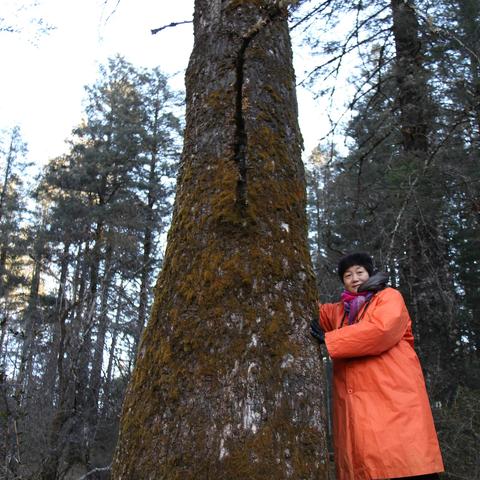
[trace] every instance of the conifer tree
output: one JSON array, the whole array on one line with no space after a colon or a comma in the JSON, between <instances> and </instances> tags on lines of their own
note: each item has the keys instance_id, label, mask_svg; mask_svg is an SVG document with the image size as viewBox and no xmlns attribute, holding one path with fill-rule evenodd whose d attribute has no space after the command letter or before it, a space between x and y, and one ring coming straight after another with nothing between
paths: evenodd
<instances>
[{"instance_id":1,"label":"conifer tree","mask_svg":"<svg viewBox=\"0 0 480 480\"><path fill-rule=\"evenodd\" d=\"M28 317L32 310L25 308L30 285L27 273L31 263L25 253L28 247L24 223L27 216L25 201L26 189L23 179L28 166L24 158L27 152L27 146L22 137L19 126L0 131L0 320L0 353L0 389L1 393L0 408L2 420L0 424L0 456L1 472L6 476L16 475L21 457L20 447L19 423L25 398L23 380L21 385L13 378L12 369L18 363L22 368L31 363L30 348L32 344L31 329L27 335ZM35 295L33 288L32 301Z\"/></svg>"},{"instance_id":2,"label":"conifer tree","mask_svg":"<svg viewBox=\"0 0 480 480\"><path fill-rule=\"evenodd\" d=\"M41 400L50 422L45 429L49 439L39 474L43 479L58 478L64 471L73 476L109 464L118 421L118 409L125 382L120 376L129 377L129 369L118 372L115 364L133 364L132 350L138 341L139 329L138 304L146 311L151 301L152 273L158 253L157 243L170 213L171 178L177 154L178 119L171 113L173 98L167 85L167 79L156 69L152 71L135 68L119 56L101 68L99 81L88 88L88 100L85 121L75 130L69 154L51 161L46 168L37 195L49 204L49 237L58 274L58 285L51 314L53 320L50 326L51 350L43 370L44 381L51 387L51 393ZM148 232L149 249L145 252L145 232Z\"/></svg>"},{"instance_id":3,"label":"conifer tree","mask_svg":"<svg viewBox=\"0 0 480 480\"><path fill-rule=\"evenodd\" d=\"M0 131L0 176L0 283L0 296L7 296L9 290L16 287L21 279L18 275L18 270L15 266L20 261L18 257L21 243L20 228L20 219L24 217L25 209L24 198L24 188L22 175L28 166L24 160L27 150L26 144L22 138L19 127L15 127L9 130Z\"/></svg>"}]
</instances>

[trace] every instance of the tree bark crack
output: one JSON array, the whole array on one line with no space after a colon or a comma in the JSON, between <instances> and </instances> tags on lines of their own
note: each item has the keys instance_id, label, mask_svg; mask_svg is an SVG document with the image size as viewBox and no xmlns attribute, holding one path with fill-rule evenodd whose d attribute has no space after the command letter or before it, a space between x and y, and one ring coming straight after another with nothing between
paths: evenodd
<instances>
[{"instance_id":1,"label":"tree bark crack","mask_svg":"<svg viewBox=\"0 0 480 480\"><path fill-rule=\"evenodd\" d=\"M234 157L239 173L239 177L237 182L236 195L237 204L243 212L247 206L247 134L245 126L245 121L243 111L243 97L244 75L245 53L248 46L254 36L251 36L243 39L241 46L236 58L236 77L235 90L236 94L235 101L235 125L234 148Z\"/></svg>"},{"instance_id":2,"label":"tree bark crack","mask_svg":"<svg viewBox=\"0 0 480 480\"><path fill-rule=\"evenodd\" d=\"M266 14L259 19L247 32L242 35L242 41L235 60L236 77L235 86L235 129L233 151L234 149L234 160L237 166L239 174L236 190L236 202L241 212L245 212L248 204L247 193L247 150L248 140L245 122L243 105L244 101L245 63L246 51L252 41L260 32L265 27L277 18L281 17L286 11L282 2L280 2L266 10Z\"/></svg>"}]
</instances>

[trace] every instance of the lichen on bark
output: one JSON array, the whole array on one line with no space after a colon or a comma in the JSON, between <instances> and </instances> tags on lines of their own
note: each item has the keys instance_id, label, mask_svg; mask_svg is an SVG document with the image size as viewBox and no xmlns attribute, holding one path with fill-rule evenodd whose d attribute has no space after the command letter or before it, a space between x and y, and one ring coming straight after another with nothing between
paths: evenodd
<instances>
[{"instance_id":1,"label":"lichen on bark","mask_svg":"<svg viewBox=\"0 0 480 480\"><path fill-rule=\"evenodd\" d=\"M113 467L113 477L117 479L314 479L326 478L322 375L316 347L308 337L307 326L315 308L315 283L308 252L305 207L305 187L290 44L285 12L272 15L272 1L217 2L196 0L194 21L195 42L186 76L187 100L187 123L174 212L163 269L158 280L150 320L141 341L137 363L124 403L119 441ZM262 27L245 43L246 34L262 23Z\"/></svg>"}]
</instances>

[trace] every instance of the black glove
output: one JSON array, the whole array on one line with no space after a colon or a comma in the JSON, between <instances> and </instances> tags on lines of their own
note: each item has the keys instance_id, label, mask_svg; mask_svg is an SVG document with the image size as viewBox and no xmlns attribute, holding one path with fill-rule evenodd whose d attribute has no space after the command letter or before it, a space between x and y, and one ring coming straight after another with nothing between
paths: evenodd
<instances>
[{"instance_id":1,"label":"black glove","mask_svg":"<svg viewBox=\"0 0 480 480\"><path fill-rule=\"evenodd\" d=\"M318 322L318 319L314 318L311 322L310 326L311 328L310 332L313 337L321 344L325 344L325 335Z\"/></svg>"}]
</instances>

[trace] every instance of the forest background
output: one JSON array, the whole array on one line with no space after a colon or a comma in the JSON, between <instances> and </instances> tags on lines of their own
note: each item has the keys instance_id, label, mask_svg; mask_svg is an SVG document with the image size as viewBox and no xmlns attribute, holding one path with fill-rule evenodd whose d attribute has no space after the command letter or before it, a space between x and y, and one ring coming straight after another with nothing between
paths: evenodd
<instances>
[{"instance_id":1,"label":"forest background","mask_svg":"<svg viewBox=\"0 0 480 480\"><path fill-rule=\"evenodd\" d=\"M302 2L291 11L290 26L298 51L314 52L315 65L305 74L297 72L297 80L328 106L329 130L318 135L318 147L306 152L310 246L320 301L335 301L340 291L334 265L342 254L359 248L371 252L378 268L388 271L392 285L402 290L413 318L417 352L421 358L447 469L446 478L480 479L479 432L480 254L480 168L480 7L475 0L407 2L409 18L398 16L394 1L343 2L331 0ZM95 471L90 477L107 478L117 434L121 403L134 363L137 346L151 306L153 285L162 265L162 254L170 219L182 141L182 94L175 91L161 68L139 67L116 55L101 67L96 81L86 88L84 115L70 136L66 153L50 159L34 174L26 159L27 146L18 127L4 124L1 139L0 229L1 386L0 449L3 478L79 478L87 471ZM408 23L414 44L403 50L397 28ZM21 27L1 18L1 35L22 35Z\"/></svg>"}]
</instances>

